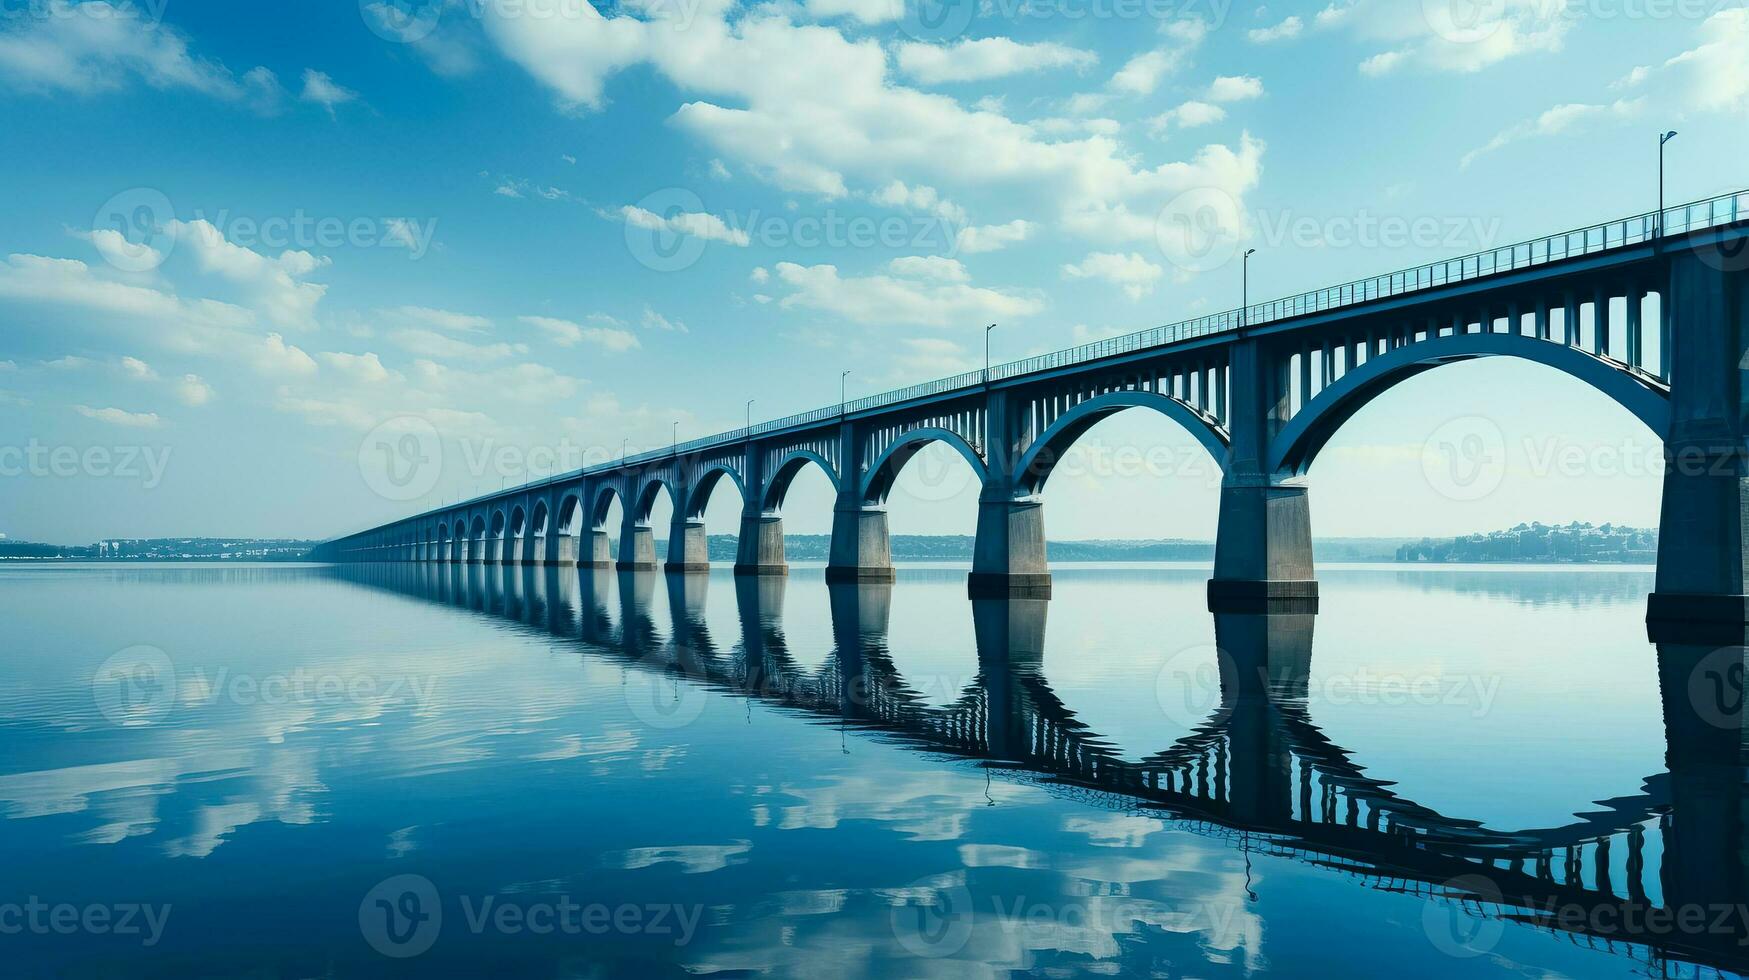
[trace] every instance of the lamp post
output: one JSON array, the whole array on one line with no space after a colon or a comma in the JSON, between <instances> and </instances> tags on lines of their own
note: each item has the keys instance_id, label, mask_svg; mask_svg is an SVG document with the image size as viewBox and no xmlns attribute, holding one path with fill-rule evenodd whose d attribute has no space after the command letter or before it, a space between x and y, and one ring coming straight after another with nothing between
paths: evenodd
<instances>
[{"instance_id":1,"label":"lamp post","mask_svg":"<svg viewBox=\"0 0 1749 980\"><path fill-rule=\"evenodd\" d=\"M674 421L672 425L671 448L671 452L677 452L678 434L678 421Z\"/></svg>"},{"instance_id":2,"label":"lamp post","mask_svg":"<svg viewBox=\"0 0 1749 980\"><path fill-rule=\"evenodd\" d=\"M984 342L984 364L983 381L986 387L989 385L990 379L991 355L991 334L998 325L993 323L985 327Z\"/></svg>"},{"instance_id":3,"label":"lamp post","mask_svg":"<svg viewBox=\"0 0 1749 980\"><path fill-rule=\"evenodd\" d=\"M629 437L622 438L622 454L621 459L622 465L628 456Z\"/></svg>"},{"instance_id":4,"label":"lamp post","mask_svg":"<svg viewBox=\"0 0 1749 980\"><path fill-rule=\"evenodd\" d=\"M847 379L852 372L848 369L841 372L841 390L840 411L841 417L846 413L847 397Z\"/></svg>"},{"instance_id":5,"label":"lamp post","mask_svg":"<svg viewBox=\"0 0 1749 980\"><path fill-rule=\"evenodd\" d=\"M1256 253L1257 249L1253 248L1246 251L1242 257L1242 300L1238 325L1242 328L1246 326L1248 321L1248 266L1249 258Z\"/></svg>"},{"instance_id":6,"label":"lamp post","mask_svg":"<svg viewBox=\"0 0 1749 980\"><path fill-rule=\"evenodd\" d=\"M1677 131L1668 131L1660 135L1659 152L1659 202L1655 233L1658 237L1662 237L1663 231L1663 221L1665 209L1665 145L1678 135Z\"/></svg>"},{"instance_id":7,"label":"lamp post","mask_svg":"<svg viewBox=\"0 0 1749 980\"><path fill-rule=\"evenodd\" d=\"M749 436L751 435L751 428L752 424L751 420L752 408L756 399L748 399L746 403L746 429Z\"/></svg>"}]
</instances>

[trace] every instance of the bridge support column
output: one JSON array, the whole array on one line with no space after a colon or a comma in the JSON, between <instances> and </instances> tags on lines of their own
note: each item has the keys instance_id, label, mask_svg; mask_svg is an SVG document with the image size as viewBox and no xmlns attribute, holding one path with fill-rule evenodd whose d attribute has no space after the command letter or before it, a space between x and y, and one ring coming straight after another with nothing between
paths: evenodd
<instances>
[{"instance_id":1,"label":"bridge support column","mask_svg":"<svg viewBox=\"0 0 1749 980\"><path fill-rule=\"evenodd\" d=\"M1744 364L1749 301L1749 275L1721 271L1691 252L1671 257L1669 288L1664 298L1670 347L1664 352L1670 383L1671 431L1665 437L1666 470L1664 479L1656 589L1649 601L1648 620L1722 623L1731 626L1749 621L1749 452L1746 447Z\"/></svg>"},{"instance_id":2,"label":"bridge support column","mask_svg":"<svg viewBox=\"0 0 1749 980\"><path fill-rule=\"evenodd\" d=\"M575 556L575 563L580 567L599 569L612 569L616 564L608 534L605 530L584 530L575 547L580 546L584 549Z\"/></svg>"},{"instance_id":3,"label":"bridge support column","mask_svg":"<svg viewBox=\"0 0 1749 980\"><path fill-rule=\"evenodd\" d=\"M788 573L784 544L782 518L774 514L765 514L755 510L744 510L741 518L735 574L739 576L782 576Z\"/></svg>"},{"instance_id":4,"label":"bridge support column","mask_svg":"<svg viewBox=\"0 0 1749 980\"><path fill-rule=\"evenodd\" d=\"M1312 556L1308 495L1306 486L1280 483L1264 478L1234 480L1230 475L1221 492L1214 575L1209 584L1210 605L1223 608L1254 603L1313 602L1319 597Z\"/></svg>"},{"instance_id":5,"label":"bridge support column","mask_svg":"<svg viewBox=\"0 0 1749 980\"><path fill-rule=\"evenodd\" d=\"M677 519L671 523L665 571L671 573L700 573L710 571L708 541L704 522L695 520Z\"/></svg>"},{"instance_id":6,"label":"bridge support column","mask_svg":"<svg viewBox=\"0 0 1749 980\"><path fill-rule=\"evenodd\" d=\"M1014 499L1004 486L993 493L987 491L980 501L972 570L967 583L971 598L1050 598L1051 578L1047 561L1041 502L1030 498Z\"/></svg>"},{"instance_id":7,"label":"bridge support column","mask_svg":"<svg viewBox=\"0 0 1749 980\"><path fill-rule=\"evenodd\" d=\"M579 541L577 537L565 534L554 535L549 547L548 562L560 567L567 567L577 562L578 547Z\"/></svg>"},{"instance_id":8,"label":"bridge support column","mask_svg":"<svg viewBox=\"0 0 1749 980\"><path fill-rule=\"evenodd\" d=\"M477 565L485 563L486 559L486 539L482 537L469 540L468 564Z\"/></svg>"},{"instance_id":9,"label":"bridge support column","mask_svg":"<svg viewBox=\"0 0 1749 980\"><path fill-rule=\"evenodd\" d=\"M834 509L833 529L826 578L829 583L892 582L896 576L892 565L887 516L884 509L868 506L855 494L840 494Z\"/></svg>"},{"instance_id":10,"label":"bridge support column","mask_svg":"<svg viewBox=\"0 0 1749 980\"><path fill-rule=\"evenodd\" d=\"M619 555L616 567L620 570L643 571L657 570L658 564L655 554L653 530L648 524L637 524L629 517L622 525L622 531L619 543Z\"/></svg>"},{"instance_id":11,"label":"bridge support column","mask_svg":"<svg viewBox=\"0 0 1749 980\"><path fill-rule=\"evenodd\" d=\"M1258 339L1242 339L1231 348L1231 450L1221 492L1214 573L1208 588L1209 605L1216 610L1315 610L1318 593L1314 570L1307 485L1301 480L1265 472L1265 461L1272 437L1287 420L1291 410L1290 359L1284 352L1267 349Z\"/></svg>"}]
</instances>

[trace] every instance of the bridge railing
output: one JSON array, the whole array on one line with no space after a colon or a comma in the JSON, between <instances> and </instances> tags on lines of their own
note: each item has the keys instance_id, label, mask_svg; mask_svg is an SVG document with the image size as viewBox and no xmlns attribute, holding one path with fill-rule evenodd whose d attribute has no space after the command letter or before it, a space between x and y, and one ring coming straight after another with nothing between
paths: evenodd
<instances>
[{"instance_id":1,"label":"bridge railing","mask_svg":"<svg viewBox=\"0 0 1749 980\"><path fill-rule=\"evenodd\" d=\"M1235 330L1242 325L1254 326L1455 284L1651 241L1661 235L1684 234L1749 220L1749 194L1747 190L1576 229L1551 236L1398 271L1127 334L990 367L987 380L1003 380ZM897 389L645 452L530 484L537 485L656 461L780 430L818 423L844 415L974 387L986 382L986 372L979 370ZM456 505L460 506L504 495L504 490Z\"/></svg>"}]
</instances>

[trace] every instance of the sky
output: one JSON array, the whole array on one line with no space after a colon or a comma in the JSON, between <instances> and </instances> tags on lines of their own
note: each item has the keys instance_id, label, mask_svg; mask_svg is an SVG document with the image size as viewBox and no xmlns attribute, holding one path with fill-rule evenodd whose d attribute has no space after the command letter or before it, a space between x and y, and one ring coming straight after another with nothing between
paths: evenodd
<instances>
[{"instance_id":1,"label":"sky","mask_svg":"<svg viewBox=\"0 0 1749 980\"><path fill-rule=\"evenodd\" d=\"M1749 186L1749 10L1718 0L1392 0L1258 5L1209 0L629 0L373 0L251 5L201 0L0 0L0 529L9 538L75 543L122 536L229 535L329 537L550 472L838 402L841 371L851 398L979 367L986 323L997 362L1238 306L1238 249L1252 247L1251 299L1266 299L1649 210L1658 200L1658 133L1674 128L1666 184L1673 203ZM1309 475L1318 536L1456 534L1535 520L1657 523L1659 441L1616 404L1544 366L1492 360L1439 368L1386 393L1345 427ZM1132 410L1093 429L1044 492L1049 537L1213 537L1219 475L1191 439L1162 417ZM895 533L971 533L977 491L953 454L931 450L908 467L890 505ZM384 487L368 456L411 425L437 433L440 458L418 487ZM783 513L790 532L829 530L830 493L817 473L799 482ZM740 504L726 488L711 501L710 531L732 534ZM1452 475L1479 452L1492 467L1482 480Z\"/></svg>"}]
</instances>

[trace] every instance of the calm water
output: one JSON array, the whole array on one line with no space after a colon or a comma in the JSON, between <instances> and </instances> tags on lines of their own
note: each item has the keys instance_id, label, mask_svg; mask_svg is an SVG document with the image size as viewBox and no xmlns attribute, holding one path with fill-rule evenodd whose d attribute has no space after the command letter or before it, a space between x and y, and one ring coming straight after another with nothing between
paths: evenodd
<instances>
[{"instance_id":1,"label":"calm water","mask_svg":"<svg viewBox=\"0 0 1749 980\"><path fill-rule=\"evenodd\" d=\"M1740 654L1721 660L1710 647L1649 644L1642 620L1651 574L1637 570L1325 568L1318 615L1209 614L1202 569L1059 567L1052 601L967 602L960 570L905 568L897 586L827 587L818 569L797 568L787 581L450 567L12 567L0 569L6 671L0 678L0 946L7 975L257 976L726 974L952 976L1007 973L1131 975L1688 975L1744 965L1746 853Z\"/></svg>"}]
</instances>

